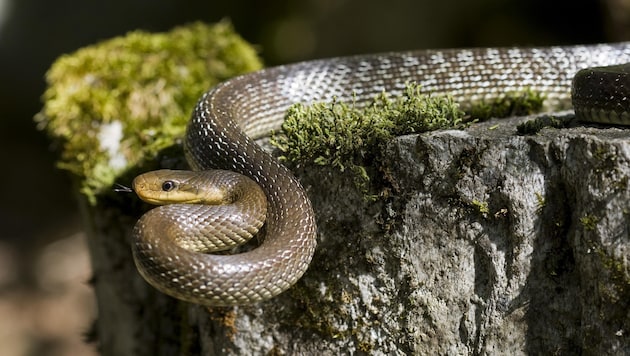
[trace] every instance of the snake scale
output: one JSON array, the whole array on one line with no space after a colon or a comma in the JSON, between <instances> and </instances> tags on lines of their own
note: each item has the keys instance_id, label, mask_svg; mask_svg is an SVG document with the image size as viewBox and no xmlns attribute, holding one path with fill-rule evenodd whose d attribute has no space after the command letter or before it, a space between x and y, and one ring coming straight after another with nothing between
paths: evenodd
<instances>
[{"instance_id":1,"label":"snake scale","mask_svg":"<svg viewBox=\"0 0 630 356\"><path fill-rule=\"evenodd\" d=\"M302 276L311 261L316 245L316 225L312 208L304 189L289 170L255 143L255 139L266 137L270 131L279 128L288 107L296 102L309 103L332 100L366 102L384 90L399 94L409 80L419 83L425 91L450 93L462 103L499 96L507 92L529 88L544 93L549 107L570 104L573 77L581 69L630 62L630 43L583 46L564 46L533 48L489 48L415 51L355 56L310 61L266 69L226 81L202 96L194 110L185 138L185 150L188 161L195 170L224 169L245 175L262 189L256 196L266 198L266 212L247 219L234 215L236 210L210 205L174 204L161 206L148 212L136 224L132 250L139 273L158 290L180 299L208 306L223 306L253 303L268 299L286 290ZM611 70L586 70L575 76L574 101L576 112L583 120L630 125L628 114L629 69L627 65ZM250 237L255 234L265 217L264 238L257 248L238 254L208 254L203 236L217 232L230 235L236 230ZM138 192L151 185L161 194L181 188L194 196L208 183L194 186L196 178L173 178L167 170L146 178L137 177L133 188ZM229 179L218 178L220 187L210 190L219 197L207 199L248 208L249 201L241 201L252 183L227 172ZM244 226L248 219L255 227ZM202 199L185 200L194 204ZM185 242L189 235L195 241ZM225 193L235 188L237 193Z\"/></svg>"}]
</instances>

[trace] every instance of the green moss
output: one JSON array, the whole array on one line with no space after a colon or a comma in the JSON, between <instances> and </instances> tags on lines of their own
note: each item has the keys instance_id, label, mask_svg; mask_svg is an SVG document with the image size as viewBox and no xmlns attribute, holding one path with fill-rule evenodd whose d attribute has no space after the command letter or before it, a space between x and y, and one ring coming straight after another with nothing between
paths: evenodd
<instances>
[{"instance_id":1,"label":"green moss","mask_svg":"<svg viewBox=\"0 0 630 356\"><path fill-rule=\"evenodd\" d=\"M536 213L540 214L542 212L546 205L546 201L544 196L540 193L539 192L535 192L535 194L537 202Z\"/></svg>"},{"instance_id":2,"label":"green moss","mask_svg":"<svg viewBox=\"0 0 630 356\"><path fill-rule=\"evenodd\" d=\"M602 266L607 274L608 278L600 281L599 288L609 303L618 303L623 299L623 303L628 303L627 298L630 291L630 276L629 276L623 259L617 259L609 255L602 249L598 249L597 253L600 259Z\"/></svg>"},{"instance_id":3,"label":"green moss","mask_svg":"<svg viewBox=\"0 0 630 356\"><path fill-rule=\"evenodd\" d=\"M287 112L281 133L275 133L270 141L282 152L281 159L292 162L308 163L331 166L343 171L348 170L353 172L358 186L365 189L369 179L365 166L366 162L371 162L377 156L380 145L395 136L453 127L461 124L464 114L449 95L430 95L422 94L418 85L409 82L402 96L391 98L387 92L374 98L372 102L364 107L359 107L353 103L344 103L334 100L330 103L319 103L309 106L298 104L292 106Z\"/></svg>"},{"instance_id":4,"label":"green moss","mask_svg":"<svg viewBox=\"0 0 630 356\"><path fill-rule=\"evenodd\" d=\"M568 127L569 122L574 118L569 116L563 117L554 116L548 115L543 115L523 123L517 126L517 132L522 135L532 135L536 134L540 131L545 128L555 128L560 129Z\"/></svg>"},{"instance_id":5,"label":"green moss","mask_svg":"<svg viewBox=\"0 0 630 356\"><path fill-rule=\"evenodd\" d=\"M374 346L371 342L367 341L363 341L358 343L357 348L360 351L364 353L369 354L373 351L374 347Z\"/></svg>"},{"instance_id":6,"label":"green moss","mask_svg":"<svg viewBox=\"0 0 630 356\"><path fill-rule=\"evenodd\" d=\"M480 213L485 216L485 215L489 214L489 207L488 203L484 201L480 201L476 199L473 199L472 203L471 203L474 208Z\"/></svg>"},{"instance_id":7,"label":"green moss","mask_svg":"<svg viewBox=\"0 0 630 356\"><path fill-rule=\"evenodd\" d=\"M408 83L402 96L392 98L385 92L374 98L370 104L360 107L352 103L344 103L334 100L329 103L319 103L309 106L297 103L288 110L281 132L273 135L271 141L282 153L281 159L289 162L331 166L343 171L351 171L359 188L366 193L369 181L368 166L374 167L374 161L383 143L395 136L448 128L464 127L464 123L482 120L492 117L503 117L528 114L538 111L542 108L544 98L541 93L530 90L508 93L501 98L473 103L465 113L451 96L421 93L420 86L414 83Z\"/></svg>"},{"instance_id":8,"label":"green moss","mask_svg":"<svg viewBox=\"0 0 630 356\"><path fill-rule=\"evenodd\" d=\"M484 100L473 104L469 110L466 110L472 119L481 121L492 118L501 118L530 115L541 111L545 99L544 95L540 92L529 89L524 90L509 92L502 96L491 100Z\"/></svg>"},{"instance_id":9,"label":"green moss","mask_svg":"<svg viewBox=\"0 0 630 356\"><path fill-rule=\"evenodd\" d=\"M585 216L580 218L580 222L586 231L593 231L599 221L599 218L595 216L591 215L587 215Z\"/></svg>"},{"instance_id":10,"label":"green moss","mask_svg":"<svg viewBox=\"0 0 630 356\"><path fill-rule=\"evenodd\" d=\"M154 34L138 31L83 48L71 54L62 56L54 62L46 76L48 87L43 96L44 107L35 118L39 128L45 130L61 148L60 168L70 171L78 180L81 192L86 195L91 203L95 203L95 196L109 189L120 173L136 165L146 157L151 157L183 135L193 107L202 93L219 82L236 75L261 68L262 64L253 48L235 33L228 21L212 25L197 23L177 28L167 33Z\"/></svg>"}]
</instances>

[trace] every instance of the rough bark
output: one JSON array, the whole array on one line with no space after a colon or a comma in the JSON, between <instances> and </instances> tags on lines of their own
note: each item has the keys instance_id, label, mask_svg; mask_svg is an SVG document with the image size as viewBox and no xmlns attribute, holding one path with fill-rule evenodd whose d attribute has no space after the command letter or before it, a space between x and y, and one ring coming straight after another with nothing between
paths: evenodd
<instances>
[{"instance_id":1,"label":"rough bark","mask_svg":"<svg viewBox=\"0 0 630 356\"><path fill-rule=\"evenodd\" d=\"M289 355L354 354L394 355L413 354L465 355L485 354L630 354L630 300L629 223L630 131L617 128L588 128L546 129L532 136L517 135L515 127L523 117L474 125L464 130L451 130L399 137L386 145L377 173L382 196L375 201L366 201L348 177L322 168L305 169L297 173L309 192L317 214L319 244L311 267L298 284L274 300L252 306L210 309L178 302L158 293L141 280L133 265L129 245L131 227L137 214L107 210L85 210L90 224L90 245L94 262L96 291L99 301L98 335L104 355L243 354L285 354Z\"/></svg>"}]
</instances>

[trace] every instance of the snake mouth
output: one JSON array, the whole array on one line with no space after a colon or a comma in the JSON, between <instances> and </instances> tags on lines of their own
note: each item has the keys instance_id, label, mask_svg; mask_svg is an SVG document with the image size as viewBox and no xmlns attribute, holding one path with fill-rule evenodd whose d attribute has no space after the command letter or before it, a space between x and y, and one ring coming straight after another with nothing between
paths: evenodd
<instances>
[{"instance_id":1,"label":"snake mouth","mask_svg":"<svg viewBox=\"0 0 630 356\"><path fill-rule=\"evenodd\" d=\"M157 205L163 205L163 202L157 197L153 197L147 192L152 192L149 188L149 184L142 178L136 177L132 183L132 187L130 189L143 201L150 204Z\"/></svg>"},{"instance_id":2,"label":"snake mouth","mask_svg":"<svg viewBox=\"0 0 630 356\"><path fill-rule=\"evenodd\" d=\"M145 202L154 205L165 205L163 201L146 197L139 197Z\"/></svg>"}]
</instances>

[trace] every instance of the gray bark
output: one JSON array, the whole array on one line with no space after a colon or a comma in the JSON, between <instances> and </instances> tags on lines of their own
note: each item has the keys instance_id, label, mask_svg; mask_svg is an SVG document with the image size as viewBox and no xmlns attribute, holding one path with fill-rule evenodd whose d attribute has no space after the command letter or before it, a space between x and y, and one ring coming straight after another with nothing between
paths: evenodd
<instances>
[{"instance_id":1,"label":"gray bark","mask_svg":"<svg viewBox=\"0 0 630 356\"><path fill-rule=\"evenodd\" d=\"M312 265L298 284L277 298L253 306L209 309L174 301L149 288L135 272L128 243L133 219L92 212L91 247L95 265L95 285L101 311L97 328L103 353L108 355L205 354L281 354L294 355L349 354L397 355L414 354L463 355L488 354L630 354L630 277L628 216L630 212L628 178L630 174L630 131L616 128L590 128L546 129L534 136L517 135L515 126L525 119L516 118L474 125L464 130L448 130L396 138L385 146L382 165L372 173L379 175L382 197L374 202L366 201L347 176L316 167L297 172L309 192L317 214L319 243ZM112 241L111 229L121 238Z\"/></svg>"}]
</instances>

